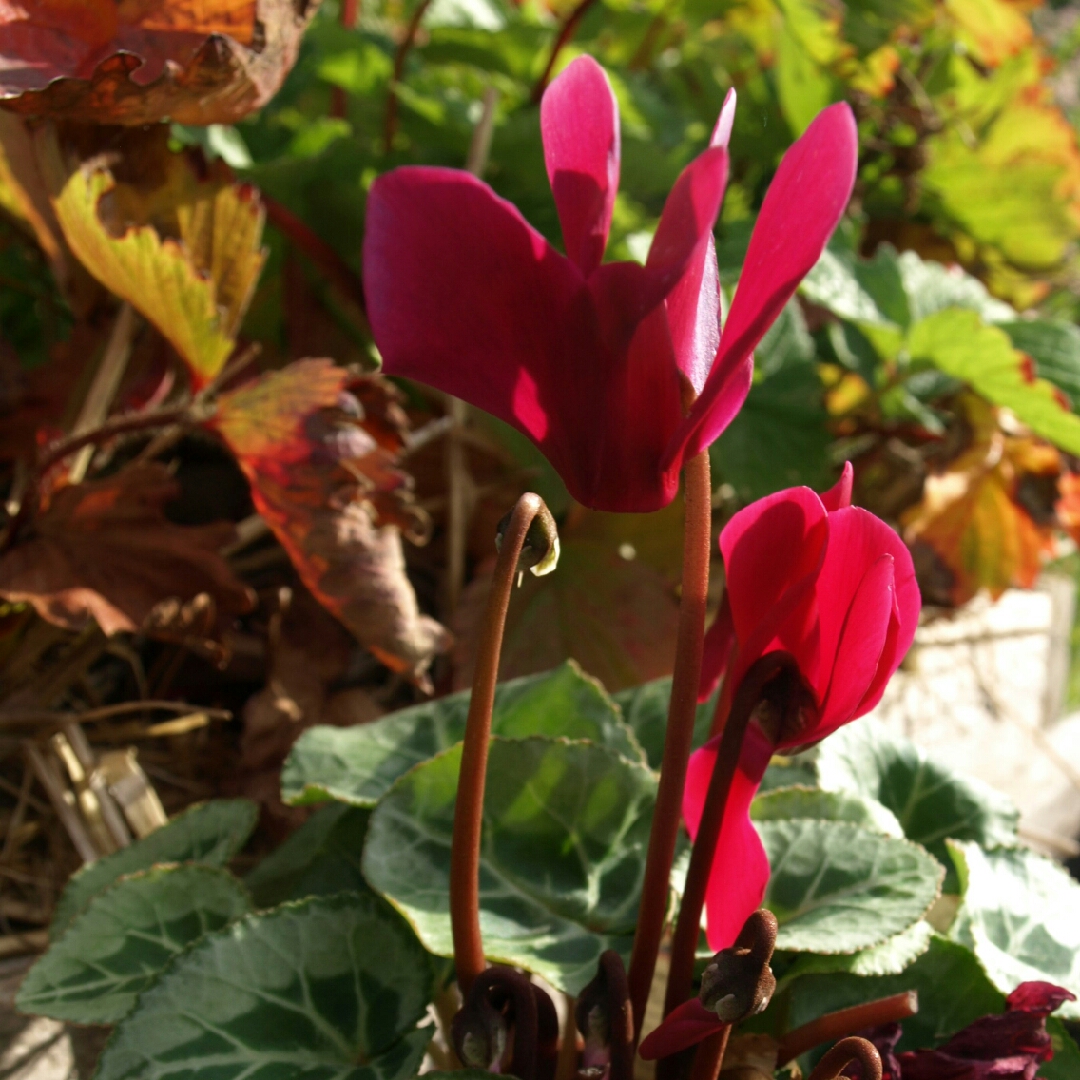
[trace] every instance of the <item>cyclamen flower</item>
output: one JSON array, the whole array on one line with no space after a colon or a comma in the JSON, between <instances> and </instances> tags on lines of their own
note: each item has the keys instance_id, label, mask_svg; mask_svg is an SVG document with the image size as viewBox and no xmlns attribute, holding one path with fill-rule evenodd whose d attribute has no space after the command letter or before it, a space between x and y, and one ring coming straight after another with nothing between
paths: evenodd
<instances>
[{"instance_id":1,"label":"cyclamen flower","mask_svg":"<svg viewBox=\"0 0 1080 1080\"><path fill-rule=\"evenodd\" d=\"M734 515L721 534L733 639L728 686L735 689L750 666L768 653L782 649L795 658L802 682L803 704L793 730L767 730L755 719L748 727L726 807L706 900L707 934L711 949L719 950L731 944L748 915L760 905L769 876L768 860L748 813L772 753L818 741L874 707L913 640L921 603L910 554L896 532L868 511L850 506L851 468L848 464L838 485L820 497L808 488L792 488L763 499ZM691 836L696 835L719 744L716 737L691 756L684 797L684 814Z\"/></svg>"},{"instance_id":2,"label":"cyclamen flower","mask_svg":"<svg viewBox=\"0 0 1080 1080\"><path fill-rule=\"evenodd\" d=\"M850 198L857 162L854 116L844 103L826 108L786 154L764 201L732 308L721 336L719 283L712 231L726 185L734 95L729 94L709 147L683 170L667 200L646 263L602 263L618 184L621 146L617 103L601 66L585 55L570 64L543 95L540 118L547 170L559 215L566 256L557 252L512 206L467 172L434 167L401 167L378 178L369 192L363 266L369 318L387 373L416 379L469 401L516 427L543 451L579 502L602 511L657 510L674 498L683 461L709 447L736 415L751 385L754 347L820 255ZM697 396L687 413L683 401Z\"/></svg>"}]
</instances>

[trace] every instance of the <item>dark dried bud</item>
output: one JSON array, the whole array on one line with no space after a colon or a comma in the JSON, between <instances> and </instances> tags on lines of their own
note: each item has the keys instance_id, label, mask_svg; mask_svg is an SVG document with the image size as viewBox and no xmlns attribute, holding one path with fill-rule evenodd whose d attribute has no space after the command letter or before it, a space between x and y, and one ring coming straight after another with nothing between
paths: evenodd
<instances>
[{"instance_id":1,"label":"dark dried bud","mask_svg":"<svg viewBox=\"0 0 1080 1080\"><path fill-rule=\"evenodd\" d=\"M633 1073L633 1019L625 968L621 958L615 951L607 950L599 957L597 974L579 995L575 1012L577 1026L585 1040L584 1058L579 1073L594 1070L607 1073L608 1080L631 1080Z\"/></svg>"},{"instance_id":2,"label":"dark dried bud","mask_svg":"<svg viewBox=\"0 0 1080 1080\"><path fill-rule=\"evenodd\" d=\"M770 911L760 909L748 918L734 944L716 954L703 973L699 1000L724 1023L733 1024L764 1011L776 989L776 981L769 965L777 934L777 921Z\"/></svg>"},{"instance_id":3,"label":"dark dried bud","mask_svg":"<svg viewBox=\"0 0 1080 1080\"><path fill-rule=\"evenodd\" d=\"M519 570L529 569L534 576L542 576L554 570L557 564L560 552L559 536L554 518L541 498L533 493L527 493L519 499L519 505L524 499L534 503L535 513L529 526L518 563ZM513 508L500 521L497 527L495 542L496 550L500 552L503 539L514 512Z\"/></svg>"}]
</instances>

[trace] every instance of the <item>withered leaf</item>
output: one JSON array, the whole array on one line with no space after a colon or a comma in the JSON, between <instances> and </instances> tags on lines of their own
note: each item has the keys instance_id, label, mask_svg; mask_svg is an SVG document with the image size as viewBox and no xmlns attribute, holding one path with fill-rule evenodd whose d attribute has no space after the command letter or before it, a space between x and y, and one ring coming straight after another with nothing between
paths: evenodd
<instances>
[{"instance_id":1,"label":"withered leaf","mask_svg":"<svg viewBox=\"0 0 1080 1080\"><path fill-rule=\"evenodd\" d=\"M167 119L193 125L232 123L269 101L295 62L302 33L318 0L80 0L13 0L0 6L0 100L9 108L26 115L55 117L83 122L140 125Z\"/></svg>"},{"instance_id":2,"label":"withered leaf","mask_svg":"<svg viewBox=\"0 0 1080 1080\"><path fill-rule=\"evenodd\" d=\"M52 493L31 523L0 557L0 595L8 601L30 603L43 618L63 627L78 628L93 617L106 634L140 629L156 605L173 597L185 601L207 592L222 618L251 609L253 597L219 555L220 548L234 536L229 522L189 528L168 522L162 507L178 492L165 467L155 463L133 466L107 478L62 488Z\"/></svg>"},{"instance_id":3,"label":"withered leaf","mask_svg":"<svg viewBox=\"0 0 1080 1080\"><path fill-rule=\"evenodd\" d=\"M409 521L404 475L394 467L393 454L376 443L386 434L369 435L358 399L344 391L350 376L327 359L306 359L265 375L219 398L217 412L207 425L218 431L237 457L250 484L255 505L283 545L309 591L384 663L426 686L425 673L435 655L449 646L448 632L434 620L422 614L406 573L399 529L393 524L377 524L384 507L397 506L400 520Z\"/></svg>"}]
</instances>

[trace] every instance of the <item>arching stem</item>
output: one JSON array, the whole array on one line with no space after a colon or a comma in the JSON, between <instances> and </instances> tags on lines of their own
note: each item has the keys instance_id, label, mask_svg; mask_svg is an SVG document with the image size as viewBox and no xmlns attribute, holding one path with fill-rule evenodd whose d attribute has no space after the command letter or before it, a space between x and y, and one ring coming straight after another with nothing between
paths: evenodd
<instances>
[{"instance_id":1,"label":"arching stem","mask_svg":"<svg viewBox=\"0 0 1080 1080\"><path fill-rule=\"evenodd\" d=\"M859 1080L882 1080L883 1069L881 1059L876 1047L866 1039L858 1037L848 1037L837 1043L821 1058L807 1080L842 1080L842 1072L851 1062L858 1062L861 1068Z\"/></svg>"},{"instance_id":2,"label":"arching stem","mask_svg":"<svg viewBox=\"0 0 1080 1080\"><path fill-rule=\"evenodd\" d=\"M536 574L552 569L559 549L554 520L540 496L528 492L519 498L503 529L487 609L478 645L478 656L466 726L454 818L450 879L450 903L456 974L463 996L467 996L474 980L486 969L479 919L479 865L484 794L493 705L504 629L513 584L519 572L519 561L528 542L527 562Z\"/></svg>"}]
</instances>

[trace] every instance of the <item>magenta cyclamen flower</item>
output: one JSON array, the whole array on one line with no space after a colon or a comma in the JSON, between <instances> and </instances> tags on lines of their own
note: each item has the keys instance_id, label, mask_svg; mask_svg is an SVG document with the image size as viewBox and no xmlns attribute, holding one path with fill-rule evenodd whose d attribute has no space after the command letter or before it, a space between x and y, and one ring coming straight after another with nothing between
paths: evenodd
<instances>
[{"instance_id":1,"label":"magenta cyclamen flower","mask_svg":"<svg viewBox=\"0 0 1080 1080\"><path fill-rule=\"evenodd\" d=\"M709 147L683 170L667 200L646 263L602 263L619 179L620 141L617 104L602 68L589 57L579 57L548 87L541 104L541 127L548 173L562 228L566 257L557 252L512 206L467 172L433 167L401 167L378 178L369 193L363 267L369 318L387 373L416 379L467 400L511 424L538 444L579 502L600 510L649 512L671 502L684 460L708 447L726 428L746 397L752 377L752 350L819 256L850 198L857 161L857 137L851 110L842 104L825 109L785 156L763 203L738 289L721 336L718 278L712 231L726 185L734 95L729 93Z\"/></svg>"},{"instance_id":2,"label":"magenta cyclamen flower","mask_svg":"<svg viewBox=\"0 0 1080 1080\"><path fill-rule=\"evenodd\" d=\"M749 725L727 803L706 901L709 946L717 950L729 946L750 913L759 906L770 874L767 858L749 816L749 808L773 752L815 742L874 707L913 640L921 603L910 553L895 531L868 511L850 506L851 466L847 465L840 483L821 497L806 487L789 489L762 499L734 515L721 533L733 638L728 685L733 691L755 661L775 650L787 651L796 661L807 699L796 731L766 731L754 721ZM684 797L684 813L691 836L696 834L720 741L716 738L691 756Z\"/></svg>"}]
</instances>

